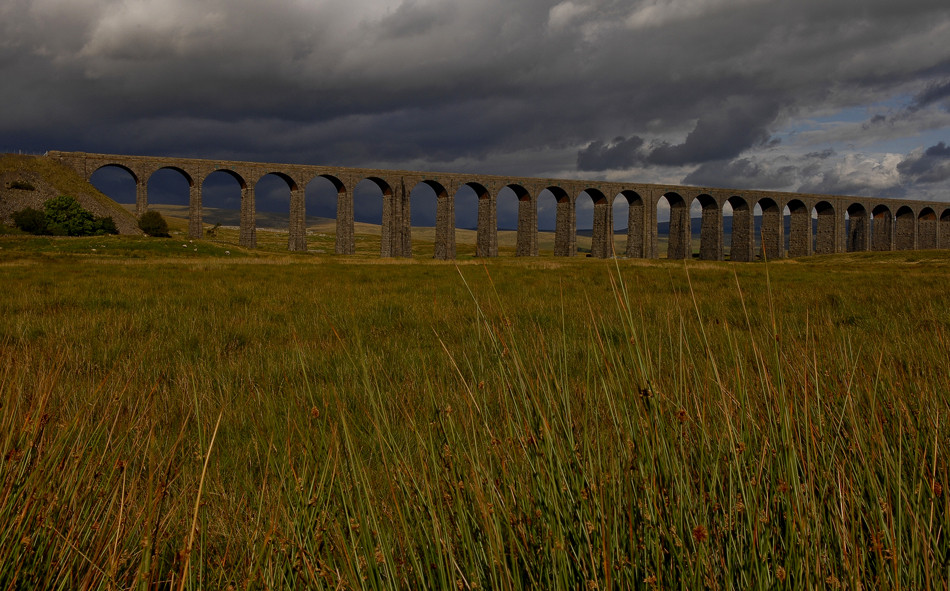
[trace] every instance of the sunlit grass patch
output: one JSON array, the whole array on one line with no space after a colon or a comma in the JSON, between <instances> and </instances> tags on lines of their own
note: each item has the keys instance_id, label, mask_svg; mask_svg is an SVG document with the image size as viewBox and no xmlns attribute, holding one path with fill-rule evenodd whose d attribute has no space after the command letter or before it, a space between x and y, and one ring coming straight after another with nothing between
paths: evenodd
<instances>
[{"instance_id":1,"label":"sunlit grass patch","mask_svg":"<svg viewBox=\"0 0 950 591\"><path fill-rule=\"evenodd\" d=\"M233 261L225 255L200 256L204 247L236 250L228 241L200 241L198 257L176 236L133 265L107 264L112 254L46 253L51 245L24 246L16 259L32 263L4 267L0 309L0 524L0 585L24 588L228 588L645 588L888 587L939 588L948 573L946 533L950 527L946 449L950 448L950 299L946 258L913 264L888 256L824 258L813 263L751 264L500 258L463 263L380 261L377 250L347 258L278 252L278 241ZM116 241L130 249L156 244L143 238Z\"/></svg>"}]
</instances>

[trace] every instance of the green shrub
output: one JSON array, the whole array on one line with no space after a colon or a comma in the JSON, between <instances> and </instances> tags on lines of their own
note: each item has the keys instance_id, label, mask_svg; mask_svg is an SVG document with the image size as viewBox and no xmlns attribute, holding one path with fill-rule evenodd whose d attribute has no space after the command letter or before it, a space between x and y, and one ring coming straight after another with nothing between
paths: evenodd
<instances>
[{"instance_id":1,"label":"green shrub","mask_svg":"<svg viewBox=\"0 0 950 591\"><path fill-rule=\"evenodd\" d=\"M13 214L13 220L16 227L25 232L32 234L45 234L61 236L84 236L108 234L118 234L118 229L112 217L97 217L82 207L76 199L66 196L61 196L49 200L45 202L43 211L28 207Z\"/></svg>"},{"instance_id":2,"label":"green shrub","mask_svg":"<svg viewBox=\"0 0 950 591\"><path fill-rule=\"evenodd\" d=\"M96 217L96 234L118 234L119 232L114 220L111 216Z\"/></svg>"},{"instance_id":3,"label":"green shrub","mask_svg":"<svg viewBox=\"0 0 950 591\"><path fill-rule=\"evenodd\" d=\"M33 234L43 234L47 232L47 220L44 212L33 208L28 207L24 209L13 213L13 221L15 226L21 230Z\"/></svg>"},{"instance_id":4,"label":"green shrub","mask_svg":"<svg viewBox=\"0 0 950 591\"><path fill-rule=\"evenodd\" d=\"M48 232L54 235L67 236L87 236L96 234L96 218L92 213L84 209L75 198L67 196L59 196L46 201L44 205Z\"/></svg>"},{"instance_id":5,"label":"green shrub","mask_svg":"<svg viewBox=\"0 0 950 591\"><path fill-rule=\"evenodd\" d=\"M144 213L139 219L139 228L149 236L160 237L169 237L168 226L166 221L160 212L152 210Z\"/></svg>"}]
</instances>

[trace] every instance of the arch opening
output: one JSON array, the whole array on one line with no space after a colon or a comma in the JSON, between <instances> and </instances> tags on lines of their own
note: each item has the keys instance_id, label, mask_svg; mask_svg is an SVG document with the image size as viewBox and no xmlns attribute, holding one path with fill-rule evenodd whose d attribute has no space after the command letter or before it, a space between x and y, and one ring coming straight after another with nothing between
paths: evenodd
<instances>
[{"instance_id":1,"label":"arch opening","mask_svg":"<svg viewBox=\"0 0 950 591\"><path fill-rule=\"evenodd\" d=\"M258 179L254 186L255 200L255 210L257 217L257 224L259 228L270 232L277 231L283 232L289 230L290 222L291 192L297 189L296 183L284 175L277 173L267 173Z\"/></svg>"},{"instance_id":2,"label":"arch opening","mask_svg":"<svg viewBox=\"0 0 950 591\"><path fill-rule=\"evenodd\" d=\"M99 168L90 175L89 181L94 187L114 201L125 206L132 212L136 212L138 178L132 170L122 165L116 164L109 164Z\"/></svg>"},{"instance_id":3,"label":"arch opening","mask_svg":"<svg viewBox=\"0 0 950 591\"><path fill-rule=\"evenodd\" d=\"M241 213L242 203L247 187L246 181L238 173L228 170L217 170L206 176L201 182L202 205L201 214L202 224L205 228L205 236L210 239L228 242L240 242Z\"/></svg>"},{"instance_id":4,"label":"arch opening","mask_svg":"<svg viewBox=\"0 0 950 591\"><path fill-rule=\"evenodd\" d=\"M305 199L305 220L310 248L317 252L327 252L334 251L338 254L349 254L345 248L341 249L335 247L338 241L338 234L342 220L338 215L341 198L341 194L345 197L346 192L344 184L338 178L327 175L318 175L307 183L304 189ZM348 231L353 231L351 226Z\"/></svg>"},{"instance_id":5,"label":"arch opening","mask_svg":"<svg viewBox=\"0 0 950 591\"><path fill-rule=\"evenodd\" d=\"M427 256L431 244L433 258L444 260L452 259L456 257L454 199L450 198L444 186L434 180L422 180L410 190L410 213L411 231L417 238L419 243L414 246L423 256Z\"/></svg>"},{"instance_id":6,"label":"arch opening","mask_svg":"<svg viewBox=\"0 0 950 591\"><path fill-rule=\"evenodd\" d=\"M540 254L557 254L556 243L558 225L559 203L566 198L566 192L559 196L555 194L557 187L543 189L538 195L537 204L538 249Z\"/></svg>"},{"instance_id":7,"label":"arch opening","mask_svg":"<svg viewBox=\"0 0 950 591\"><path fill-rule=\"evenodd\" d=\"M453 197L454 213L451 223L457 243L456 245L457 255L468 257L477 256L477 237L479 194L476 188L468 184L464 184L458 189Z\"/></svg>"},{"instance_id":8,"label":"arch opening","mask_svg":"<svg viewBox=\"0 0 950 591\"><path fill-rule=\"evenodd\" d=\"M575 217L576 221L574 231L575 253L579 256L592 256L593 239L595 222L594 218L595 198L588 191L583 191L578 194L574 200Z\"/></svg>"},{"instance_id":9,"label":"arch opening","mask_svg":"<svg viewBox=\"0 0 950 591\"><path fill-rule=\"evenodd\" d=\"M188 173L178 167L163 167L153 172L147 180L148 200L150 208L155 205L172 206L161 208L162 213L179 217L187 217L187 208L190 203L190 189L194 185L194 181Z\"/></svg>"},{"instance_id":10,"label":"arch opening","mask_svg":"<svg viewBox=\"0 0 950 591\"><path fill-rule=\"evenodd\" d=\"M611 216L612 222L609 235L609 248L611 256L628 256L627 252L630 241L629 230L630 224L629 219L630 215L631 205L627 198L621 194L616 194L611 203Z\"/></svg>"},{"instance_id":11,"label":"arch opening","mask_svg":"<svg viewBox=\"0 0 950 591\"><path fill-rule=\"evenodd\" d=\"M847 252L861 252L869 250L870 244L870 230L868 220L868 213L865 207L859 203L853 203L846 209L846 222L845 227L847 239L846 246Z\"/></svg>"},{"instance_id":12,"label":"arch opening","mask_svg":"<svg viewBox=\"0 0 950 591\"><path fill-rule=\"evenodd\" d=\"M255 240L262 239L266 246L276 249L286 231L288 237L287 248L293 251L306 251L305 221L303 217L305 205L297 201L301 198L295 195L299 189L298 184L290 177L280 172L269 172L258 178L253 188L253 201L242 207L242 235L248 235L245 226L253 229Z\"/></svg>"},{"instance_id":13,"label":"arch opening","mask_svg":"<svg viewBox=\"0 0 950 591\"><path fill-rule=\"evenodd\" d=\"M201 238L203 234L201 194L190 174L180 168L168 166L160 168L151 173L146 182L146 189L148 209L158 211L163 215L169 217L188 220L188 234L190 238Z\"/></svg>"},{"instance_id":14,"label":"arch opening","mask_svg":"<svg viewBox=\"0 0 950 591\"><path fill-rule=\"evenodd\" d=\"M354 234L355 252L377 252L384 257L392 256L391 252L392 242L388 233L391 229L387 229L384 225L384 206L388 198L392 197L392 190L388 183L381 179L373 178L366 178L359 181L353 189ZM388 251L382 235L386 233L389 240Z\"/></svg>"},{"instance_id":15,"label":"arch opening","mask_svg":"<svg viewBox=\"0 0 950 591\"><path fill-rule=\"evenodd\" d=\"M946 209L941 214L939 223L938 244L938 248L950 248L950 209Z\"/></svg>"}]
</instances>

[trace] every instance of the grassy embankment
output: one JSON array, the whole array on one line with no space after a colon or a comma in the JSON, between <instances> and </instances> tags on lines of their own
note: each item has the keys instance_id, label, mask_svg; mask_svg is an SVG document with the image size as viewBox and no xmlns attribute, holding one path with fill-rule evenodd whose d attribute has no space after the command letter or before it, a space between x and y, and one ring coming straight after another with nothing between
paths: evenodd
<instances>
[{"instance_id":1,"label":"grassy embankment","mask_svg":"<svg viewBox=\"0 0 950 591\"><path fill-rule=\"evenodd\" d=\"M54 239L0 236L0 404L0 524L0 585L4 588L462 588L859 588L945 588L950 572L947 450L950 446L950 254L938 253L865 254L763 264L501 259L456 265L275 253L285 236L273 236L274 248L251 254L228 243L134 238Z\"/></svg>"}]
</instances>

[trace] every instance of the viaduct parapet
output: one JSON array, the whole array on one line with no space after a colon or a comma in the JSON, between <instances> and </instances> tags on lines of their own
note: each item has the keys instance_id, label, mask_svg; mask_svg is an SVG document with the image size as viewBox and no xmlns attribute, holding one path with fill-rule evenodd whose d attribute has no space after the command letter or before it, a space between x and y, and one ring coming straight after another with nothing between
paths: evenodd
<instances>
[{"instance_id":1,"label":"viaduct parapet","mask_svg":"<svg viewBox=\"0 0 950 591\"><path fill-rule=\"evenodd\" d=\"M337 190L336 254L352 254L355 250L353 189L365 179L378 186L383 196L381 257L412 257L409 193L420 183L428 186L437 194L435 259L455 259L455 193L465 185L474 190L478 198L476 256L498 256L497 203L499 192L508 187L518 199L517 256L538 255L537 199L547 189L557 199L555 256L576 256L576 199L588 194L594 205L591 256L601 258L615 255L636 258L657 258L657 204L665 198L670 208L668 258L682 259L692 257L690 210L694 200L701 205L700 259L722 261L724 254L723 208L728 203L733 210L730 257L734 261L752 261L755 257L754 208L761 208L761 250L767 258L868 250L879 251L950 248L950 203L688 186L317 166L50 151L46 155L71 167L87 180L102 167L118 167L130 173L136 184L136 215L140 215L148 209L148 179L160 169L172 169L182 174L189 184L189 237L202 238L202 183L209 174L223 171L237 180L241 189L240 244L256 248L255 184L270 173L284 180L290 189L289 232L288 250L306 251L305 187L318 176L329 180ZM614 252L613 206L618 197L628 203L627 238L625 252ZM787 252L784 218L786 207L790 218Z\"/></svg>"}]
</instances>

